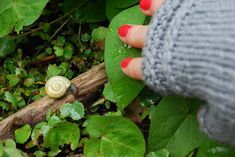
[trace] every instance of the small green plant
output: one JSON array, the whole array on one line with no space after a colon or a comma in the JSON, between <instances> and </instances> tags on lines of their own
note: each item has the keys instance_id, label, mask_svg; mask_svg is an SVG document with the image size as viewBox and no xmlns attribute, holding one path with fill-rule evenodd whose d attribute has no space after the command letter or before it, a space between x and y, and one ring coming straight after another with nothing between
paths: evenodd
<instances>
[{"instance_id":1,"label":"small green plant","mask_svg":"<svg viewBox=\"0 0 235 157\"><path fill-rule=\"evenodd\" d=\"M16 148L16 145L14 141L12 140L8 140L4 142L1 142L0 140L0 156L3 157L13 157L11 156L18 157L27 157L27 155L20 150Z\"/></svg>"}]
</instances>

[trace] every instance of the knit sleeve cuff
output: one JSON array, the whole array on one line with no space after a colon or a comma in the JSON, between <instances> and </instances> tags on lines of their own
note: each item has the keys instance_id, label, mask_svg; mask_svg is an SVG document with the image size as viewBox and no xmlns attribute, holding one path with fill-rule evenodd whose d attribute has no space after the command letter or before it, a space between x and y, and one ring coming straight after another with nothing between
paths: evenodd
<instances>
[{"instance_id":1,"label":"knit sleeve cuff","mask_svg":"<svg viewBox=\"0 0 235 157\"><path fill-rule=\"evenodd\" d=\"M174 77L172 74L172 69L169 63L172 59L171 53L174 46L174 42L177 37L178 29L181 25L181 23L184 19L191 7L193 7L193 0L166 0L165 4L157 11L151 22L145 47L144 46L143 52L144 60L142 65L142 69L143 75L145 82L149 87L162 94L169 94L176 93L172 91L173 87L176 91L181 91L180 87L175 84Z\"/></svg>"},{"instance_id":2,"label":"knit sleeve cuff","mask_svg":"<svg viewBox=\"0 0 235 157\"><path fill-rule=\"evenodd\" d=\"M231 111L224 111L219 108L221 107L215 107L215 105L206 105L201 108L199 113L198 114L198 118L200 125L200 129L207 135L215 140L222 142L226 144L229 144L234 147L235 145L235 136L234 138L235 122L233 116L232 116L228 114L232 114Z\"/></svg>"}]
</instances>

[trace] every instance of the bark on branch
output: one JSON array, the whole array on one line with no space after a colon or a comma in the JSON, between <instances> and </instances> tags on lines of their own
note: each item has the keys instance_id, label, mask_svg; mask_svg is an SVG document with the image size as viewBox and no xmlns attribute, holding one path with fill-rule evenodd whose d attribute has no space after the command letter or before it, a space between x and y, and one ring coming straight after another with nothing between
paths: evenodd
<instances>
[{"instance_id":1,"label":"bark on branch","mask_svg":"<svg viewBox=\"0 0 235 157\"><path fill-rule=\"evenodd\" d=\"M78 95L78 97L74 97L74 95L68 92L63 98L57 99L53 99L47 96L44 97L39 100L28 105L24 108L22 109L10 116L0 122L0 139L3 140L14 137L14 133L15 129L22 125L26 124L26 123L31 125L32 126L44 120L46 115L47 111L50 110L54 112L58 111L63 104L67 102L73 102L77 100L82 101L86 95L96 92L99 87L104 84L107 80L107 76L106 76L104 64L103 63L97 66L96 66L90 70L78 76L72 80L72 83L77 86L79 90Z\"/></svg>"}]
</instances>

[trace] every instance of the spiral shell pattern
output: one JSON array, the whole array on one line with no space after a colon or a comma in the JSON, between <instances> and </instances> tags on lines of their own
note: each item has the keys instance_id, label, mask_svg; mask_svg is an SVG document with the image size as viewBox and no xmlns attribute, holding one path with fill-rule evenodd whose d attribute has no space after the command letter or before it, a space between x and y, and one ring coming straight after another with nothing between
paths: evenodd
<instances>
[{"instance_id":1,"label":"spiral shell pattern","mask_svg":"<svg viewBox=\"0 0 235 157\"><path fill-rule=\"evenodd\" d=\"M53 98L59 98L63 96L67 91L71 84L70 79L69 81L66 77L60 76L53 76L55 77L51 77L46 83L45 88L47 95Z\"/></svg>"}]
</instances>

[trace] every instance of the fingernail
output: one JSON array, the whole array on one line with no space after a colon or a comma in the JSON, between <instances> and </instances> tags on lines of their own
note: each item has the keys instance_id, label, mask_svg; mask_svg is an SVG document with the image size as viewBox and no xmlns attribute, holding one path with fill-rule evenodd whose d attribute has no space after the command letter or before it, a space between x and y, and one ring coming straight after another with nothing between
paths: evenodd
<instances>
[{"instance_id":1,"label":"fingernail","mask_svg":"<svg viewBox=\"0 0 235 157\"><path fill-rule=\"evenodd\" d=\"M122 25L119 29L118 31L120 36L123 37L125 37L127 34L129 30L132 26L128 25Z\"/></svg>"},{"instance_id":2,"label":"fingernail","mask_svg":"<svg viewBox=\"0 0 235 157\"><path fill-rule=\"evenodd\" d=\"M121 66L124 70L125 69L133 58L127 58L125 59L121 62Z\"/></svg>"},{"instance_id":3,"label":"fingernail","mask_svg":"<svg viewBox=\"0 0 235 157\"><path fill-rule=\"evenodd\" d=\"M144 10L149 10L151 5L151 0L140 0L140 8Z\"/></svg>"}]
</instances>

